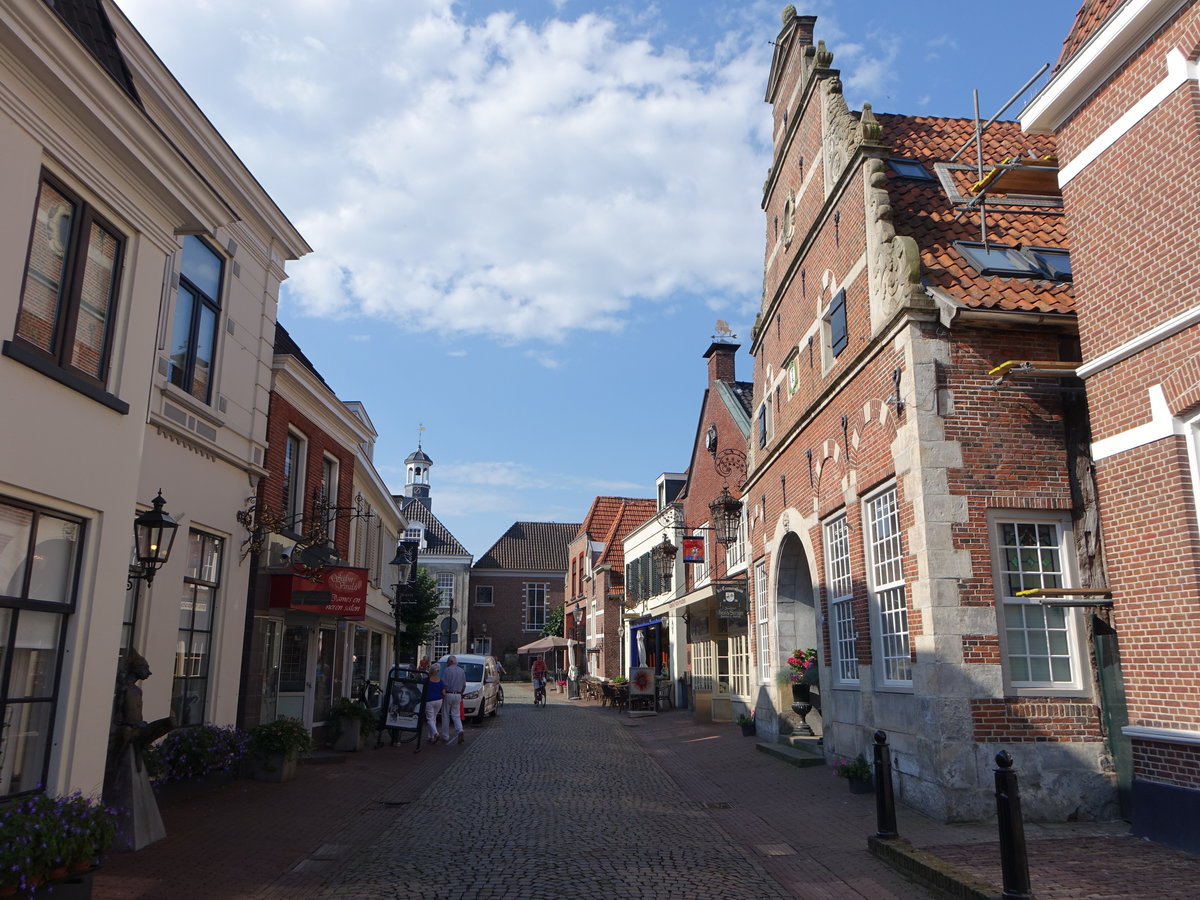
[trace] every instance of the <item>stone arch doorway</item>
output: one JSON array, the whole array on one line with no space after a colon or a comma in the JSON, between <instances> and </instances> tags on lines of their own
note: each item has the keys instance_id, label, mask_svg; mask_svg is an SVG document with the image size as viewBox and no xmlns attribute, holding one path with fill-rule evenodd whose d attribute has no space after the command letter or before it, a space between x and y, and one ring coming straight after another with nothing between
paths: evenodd
<instances>
[{"instance_id":1,"label":"stone arch doorway","mask_svg":"<svg viewBox=\"0 0 1200 900\"><path fill-rule=\"evenodd\" d=\"M777 554L776 593L776 612L778 641L778 668L785 668L787 657L793 649L817 648L819 658L823 656L814 579L815 571L803 542L794 532L788 532L782 541ZM821 704L819 688L814 686L810 690L813 712L807 714L807 725L813 728L817 734L821 734L820 711ZM782 712L787 712L794 698L790 689L786 687L781 690ZM799 731L801 724L799 717L784 716Z\"/></svg>"}]
</instances>

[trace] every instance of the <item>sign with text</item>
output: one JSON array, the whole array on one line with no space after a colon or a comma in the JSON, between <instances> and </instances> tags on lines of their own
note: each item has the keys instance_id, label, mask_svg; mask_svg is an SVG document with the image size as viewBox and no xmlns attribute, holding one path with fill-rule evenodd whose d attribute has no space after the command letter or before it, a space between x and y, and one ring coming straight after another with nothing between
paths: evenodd
<instances>
[{"instance_id":1,"label":"sign with text","mask_svg":"<svg viewBox=\"0 0 1200 900\"><path fill-rule=\"evenodd\" d=\"M326 571L316 583L289 573L272 575L270 579L270 607L281 608L310 612L353 620L364 620L366 612L367 569L354 567L334 567Z\"/></svg>"},{"instance_id":2,"label":"sign with text","mask_svg":"<svg viewBox=\"0 0 1200 900\"><path fill-rule=\"evenodd\" d=\"M716 593L717 606L716 613L718 619L726 620L744 618L748 613L748 599L747 592L743 589L731 586L718 586Z\"/></svg>"}]
</instances>

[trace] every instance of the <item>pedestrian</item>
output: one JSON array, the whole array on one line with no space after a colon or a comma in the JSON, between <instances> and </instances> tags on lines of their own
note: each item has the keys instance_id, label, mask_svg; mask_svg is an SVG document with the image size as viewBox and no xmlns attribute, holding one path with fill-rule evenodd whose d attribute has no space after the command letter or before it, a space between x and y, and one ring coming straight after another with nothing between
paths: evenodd
<instances>
[{"instance_id":1,"label":"pedestrian","mask_svg":"<svg viewBox=\"0 0 1200 900\"><path fill-rule=\"evenodd\" d=\"M422 657L418 664L418 671L425 672L429 671L430 663L428 657Z\"/></svg>"},{"instance_id":2,"label":"pedestrian","mask_svg":"<svg viewBox=\"0 0 1200 900\"><path fill-rule=\"evenodd\" d=\"M438 740L437 714L443 705L444 683L440 676L439 667L435 665L429 671L429 678L426 686L425 705L425 713L428 732L428 741L435 744Z\"/></svg>"},{"instance_id":3,"label":"pedestrian","mask_svg":"<svg viewBox=\"0 0 1200 900\"><path fill-rule=\"evenodd\" d=\"M466 685L465 671L458 665L456 656L451 655L446 658L446 666L442 673L444 685L443 694L441 740L450 741L450 724L452 721L457 739L457 743L461 744L465 741L460 709Z\"/></svg>"}]
</instances>

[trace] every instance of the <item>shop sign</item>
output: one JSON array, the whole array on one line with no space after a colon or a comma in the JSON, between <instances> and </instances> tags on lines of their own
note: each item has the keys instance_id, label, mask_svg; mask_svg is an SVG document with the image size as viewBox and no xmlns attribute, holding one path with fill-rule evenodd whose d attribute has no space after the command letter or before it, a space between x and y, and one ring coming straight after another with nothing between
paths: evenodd
<instances>
[{"instance_id":1,"label":"shop sign","mask_svg":"<svg viewBox=\"0 0 1200 900\"><path fill-rule=\"evenodd\" d=\"M354 567L332 567L315 582L288 573L271 576L270 597L269 607L309 612L352 620L364 620L366 615L367 569Z\"/></svg>"},{"instance_id":2,"label":"shop sign","mask_svg":"<svg viewBox=\"0 0 1200 900\"><path fill-rule=\"evenodd\" d=\"M717 603L716 614L717 618L723 620L740 619L746 616L748 611L748 597L746 591L737 587L724 586L717 588L716 597Z\"/></svg>"},{"instance_id":3,"label":"shop sign","mask_svg":"<svg viewBox=\"0 0 1200 900\"><path fill-rule=\"evenodd\" d=\"M705 563L704 542L703 537L690 536L682 538L684 563Z\"/></svg>"}]
</instances>

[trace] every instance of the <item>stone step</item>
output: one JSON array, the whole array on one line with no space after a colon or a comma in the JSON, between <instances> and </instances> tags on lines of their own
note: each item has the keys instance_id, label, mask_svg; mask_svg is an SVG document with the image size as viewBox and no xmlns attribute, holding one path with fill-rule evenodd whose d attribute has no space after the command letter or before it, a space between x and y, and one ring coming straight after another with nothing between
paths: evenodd
<instances>
[{"instance_id":1,"label":"stone step","mask_svg":"<svg viewBox=\"0 0 1200 900\"><path fill-rule=\"evenodd\" d=\"M816 738L808 737L806 738L793 738L789 744L780 743L762 742L757 742L757 750L779 759L792 765L803 767L823 766L827 763L822 753L817 749Z\"/></svg>"}]
</instances>

